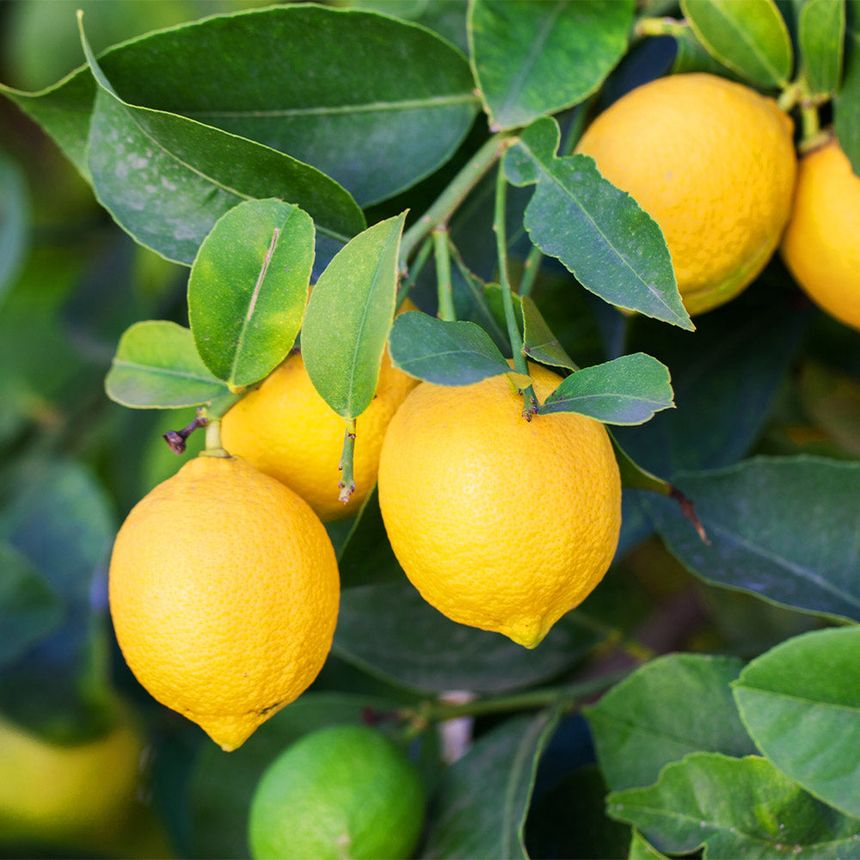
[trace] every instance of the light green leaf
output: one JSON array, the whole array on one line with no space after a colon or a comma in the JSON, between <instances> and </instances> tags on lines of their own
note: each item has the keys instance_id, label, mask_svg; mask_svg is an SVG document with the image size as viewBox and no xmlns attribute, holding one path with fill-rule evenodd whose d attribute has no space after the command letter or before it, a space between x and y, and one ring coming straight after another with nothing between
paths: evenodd
<instances>
[{"instance_id":1,"label":"light green leaf","mask_svg":"<svg viewBox=\"0 0 860 860\"><path fill-rule=\"evenodd\" d=\"M681 8L699 40L716 60L750 81L764 87L786 86L792 70L792 46L787 27L775 3L771 0L681 0Z\"/></svg>"},{"instance_id":2,"label":"light green leaf","mask_svg":"<svg viewBox=\"0 0 860 860\"><path fill-rule=\"evenodd\" d=\"M294 344L303 316L314 258L314 226L309 216L298 207L275 200L243 202L222 216L202 244L192 267L188 287L189 320L199 354L214 375L236 388L253 384L267 375L282 362Z\"/></svg>"},{"instance_id":3,"label":"light green leaf","mask_svg":"<svg viewBox=\"0 0 860 860\"><path fill-rule=\"evenodd\" d=\"M144 321L131 326L122 336L105 382L106 391L111 400L131 408L160 409L202 405L229 393L227 387L210 372L198 354L191 331L175 323L166 321Z\"/></svg>"},{"instance_id":4,"label":"light green leaf","mask_svg":"<svg viewBox=\"0 0 860 860\"><path fill-rule=\"evenodd\" d=\"M803 71L811 93L829 96L839 88L841 78L845 31L845 0L805 0L800 9L798 27L798 39Z\"/></svg>"},{"instance_id":5,"label":"light green leaf","mask_svg":"<svg viewBox=\"0 0 860 860\"><path fill-rule=\"evenodd\" d=\"M834 102L834 127L839 144L851 163L854 173L860 177L860 0L846 0L846 10L848 17L844 79Z\"/></svg>"},{"instance_id":6,"label":"light green leaf","mask_svg":"<svg viewBox=\"0 0 860 860\"><path fill-rule=\"evenodd\" d=\"M560 0L538 3L527 0L471 0L468 27L473 69L494 130L524 126L537 118L576 104L596 90L625 52L634 12L633 0Z\"/></svg>"},{"instance_id":7,"label":"light green leaf","mask_svg":"<svg viewBox=\"0 0 860 860\"><path fill-rule=\"evenodd\" d=\"M638 831L634 830L631 840L628 856L628 860L666 860L665 856L659 852L651 845L647 841Z\"/></svg>"},{"instance_id":8,"label":"light green leaf","mask_svg":"<svg viewBox=\"0 0 860 860\"><path fill-rule=\"evenodd\" d=\"M850 816L860 819L860 627L816 631L788 640L751 662L733 684L735 698L742 718L758 748L774 765L816 797Z\"/></svg>"},{"instance_id":9,"label":"light green leaf","mask_svg":"<svg viewBox=\"0 0 860 860\"><path fill-rule=\"evenodd\" d=\"M521 299L523 322L524 353L542 364L574 371L578 369L550 328L546 321L531 298L524 295Z\"/></svg>"},{"instance_id":10,"label":"light green leaf","mask_svg":"<svg viewBox=\"0 0 860 860\"><path fill-rule=\"evenodd\" d=\"M586 709L585 713L593 734L598 760L609 787L614 790L649 784L656 780L663 766L699 749L739 756L756 751L740 721L729 686L741 670L743 664L737 658L687 654L674 654L659 658L644 666L615 686L595 704Z\"/></svg>"},{"instance_id":11,"label":"light green leaf","mask_svg":"<svg viewBox=\"0 0 860 860\"><path fill-rule=\"evenodd\" d=\"M849 818L818 801L782 774L767 760L753 756L739 759L700 751L666 767L655 785L611 794L607 800L609 815L637 827L657 849L667 854L689 854L704 846L707 860L770 860L783 856L808 860L849 860L860 857L860 820Z\"/></svg>"},{"instance_id":12,"label":"light green leaf","mask_svg":"<svg viewBox=\"0 0 860 860\"><path fill-rule=\"evenodd\" d=\"M383 353L394 315L397 283L399 246L405 217L404 213L378 223L350 241L333 259L315 285L307 309L302 334L302 352L306 369L316 389L334 411L347 420L356 418L367 408L375 393Z\"/></svg>"},{"instance_id":13,"label":"light green leaf","mask_svg":"<svg viewBox=\"0 0 860 860\"><path fill-rule=\"evenodd\" d=\"M526 209L524 223L532 242L546 254L560 260L587 289L614 305L639 312L690 330L694 328L679 294L670 255L660 228L632 197L618 189L600 175L592 159L583 155L556 157L561 131L553 118L543 118L530 125L504 156L504 169L509 180L516 185L536 184L536 190Z\"/></svg>"}]
</instances>

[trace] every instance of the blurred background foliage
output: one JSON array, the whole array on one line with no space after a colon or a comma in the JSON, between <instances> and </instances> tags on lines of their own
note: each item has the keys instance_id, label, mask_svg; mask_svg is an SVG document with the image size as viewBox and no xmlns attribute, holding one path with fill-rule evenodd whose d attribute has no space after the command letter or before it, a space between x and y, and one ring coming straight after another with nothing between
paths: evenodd
<instances>
[{"instance_id":1,"label":"blurred background foliage","mask_svg":"<svg viewBox=\"0 0 860 860\"><path fill-rule=\"evenodd\" d=\"M107 612L106 565L115 528L136 500L182 465L160 436L188 422L191 413L130 412L108 401L101 387L119 336L136 319L172 319L184 324L185 270L136 245L109 219L73 168L34 124L4 100L0 105L0 749L0 785L38 759L57 778L7 798L0 786L0 855L246 857L245 821L251 792L263 768L292 738L321 725L389 715L398 708L454 688L493 693L568 678L588 667L618 662L617 641L631 634L653 650L719 650L748 658L818 622L739 593L707 587L688 573L659 543L637 493L626 494L622 540L616 565L583 610L557 628L536 653L524 652L499 637L452 625L421 601L405 582L381 534L381 521L372 501L348 545L349 524L332 529L347 589L333 655L311 692L263 726L241 750L228 756L208 742L197 727L154 703L136 684L116 649ZM533 294L572 358L586 365L642 348L672 370L678 406L641 428L618 431L621 442L642 464L668 479L685 470L731 465L755 452L860 457L860 337L811 308L776 259L742 298L700 319L696 336L646 319L623 317L575 286L566 270L545 260ZM261 5L252 0L16 0L0 5L0 81L26 89L45 87L82 63L74 9L87 9L88 34L96 50L144 32L206 15ZM577 716L563 720L540 770L526 836L533 856L625 856L630 831L603 816L603 790L584 720ZM693 49L676 57L674 40L654 39L637 45L613 73L595 110L647 79L710 62ZM480 187L451 224L452 235L472 272L493 280L490 184ZM465 48L464 3L459 0L358 0L352 4L418 20ZM471 153L482 132L483 117L452 162L406 194L371 209L369 222L400 211L404 198L419 213ZM443 777L440 741L431 731L412 750L431 788ZM512 189L509 215L515 256L522 262L529 246L519 226L527 193ZM432 312L434 275L429 263L417 287L416 302ZM454 270L458 312L467 319L473 307L469 284ZM590 823L573 834L559 826L574 816ZM479 737L498 721L485 716L474 727Z\"/></svg>"}]
</instances>

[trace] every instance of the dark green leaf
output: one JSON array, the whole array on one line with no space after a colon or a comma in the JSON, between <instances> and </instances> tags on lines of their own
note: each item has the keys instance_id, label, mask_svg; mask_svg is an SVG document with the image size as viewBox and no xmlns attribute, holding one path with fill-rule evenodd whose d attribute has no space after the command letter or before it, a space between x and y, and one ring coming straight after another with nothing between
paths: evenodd
<instances>
[{"instance_id":1,"label":"dark green leaf","mask_svg":"<svg viewBox=\"0 0 860 860\"><path fill-rule=\"evenodd\" d=\"M117 403L133 408L175 408L206 404L219 397L229 394L227 387L210 372L198 354L191 331L175 323L166 321L144 321L133 325L122 336L105 383L107 395Z\"/></svg>"},{"instance_id":2,"label":"dark green leaf","mask_svg":"<svg viewBox=\"0 0 860 860\"><path fill-rule=\"evenodd\" d=\"M17 273L23 257L28 239L29 206L26 188L21 170L0 151L0 300Z\"/></svg>"},{"instance_id":3,"label":"dark green leaf","mask_svg":"<svg viewBox=\"0 0 860 860\"><path fill-rule=\"evenodd\" d=\"M503 636L452 622L424 601L409 583L402 579L398 582L349 589L343 593L334 650L342 658L380 677L412 689L439 692L452 689L462 689L488 693L528 686L554 677L572 666L600 642L600 636L577 622L576 613L570 614L556 624L539 649L528 651L514 644Z\"/></svg>"},{"instance_id":4,"label":"dark green leaf","mask_svg":"<svg viewBox=\"0 0 860 860\"><path fill-rule=\"evenodd\" d=\"M618 684L585 712L593 734L599 763L610 789L616 790L649 784L656 780L663 766L699 749L739 756L756 751L740 722L729 686L744 665L736 658L686 654L672 654L658 659L644 666Z\"/></svg>"},{"instance_id":5,"label":"dark green leaf","mask_svg":"<svg viewBox=\"0 0 860 860\"><path fill-rule=\"evenodd\" d=\"M712 543L704 545L671 502L651 496L644 502L668 548L693 573L710 584L745 591L776 604L815 614L860 621L860 583L856 551L857 511L860 507L860 463L847 463L806 456L791 458L756 458L722 470L678 476L676 483L692 501Z\"/></svg>"},{"instance_id":6,"label":"dark green leaf","mask_svg":"<svg viewBox=\"0 0 860 860\"><path fill-rule=\"evenodd\" d=\"M0 615L3 619L3 634L0 638L0 667L20 657L30 647L56 628L62 617L62 603L57 595L38 572L22 554L6 543L0 543Z\"/></svg>"},{"instance_id":7,"label":"dark green leaf","mask_svg":"<svg viewBox=\"0 0 860 860\"><path fill-rule=\"evenodd\" d=\"M461 321L452 322L442 321L421 312L407 312L396 318L389 337L389 348L393 364L401 370L417 378L441 385L468 385L489 377L512 371L504 357L486 331L474 323Z\"/></svg>"},{"instance_id":8,"label":"dark green leaf","mask_svg":"<svg viewBox=\"0 0 860 860\"><path fill-rule=\"evenodd\" d=\"M848 20L844 78L836 98L834 108L834 128L840 145L851 163L854 173L860 177L860 0L846 0L846 9Z\"/></svg>"},{"instance_id":9,"label":"dark green leaf","mask_svg":"<svg viewBox=\"0 0 860 860\"><path fill-rule=\"evenodd\" d=\"M403 573L394 555L387 537L378 501L378 494L375 488L365 501L338 551L338 563L341 579L341 588L346 588L395 581L402 584Z\"/></svg>"},{"instance_id":10,"label":"dark green leaf","mask_svg":"<svg viewBox=\"0 0 860 860\"><path fill-rule=\"evenodd\" d=\"M845 0L806 0L800 8L798 28L799 49L805 78L812 94L831 95L839 88L841 77L845 30Z\"/></svg>"},{"instance_id":11,"label":"dark green leaf","mask_svg":"<svg viewBox=\"0 0 860 860\"><path fill-rule=\"evenodd\" d=\"M426 860L441 860L445 858L484 857L496 860L527 860L523 837L525 821L533 789L538 760L558 722L559 712L553 709L534 716L521 716L508 721L480 739L467 754L448 770L439 787L425 855Z\"/></svg>"},{"instance_id":12,"label":"dark green leaf","mask_svg":"<svg viewBox=\"0 0 860 860\"><path fill-rule=\"evenodd\" d=\"M732 0L681 0L682 10L699 40L716 60L754 83L764 87L785 86L792 70L792 46L787 27L773 0L745 0L739 3Z\"/></svg>"},{"instance_id":13,"label":"dark green leaf","mask_svg":"<svg viewBox=\"0 0 860 860\"><path fill-rule=\"evenodd\" d=\"M468 24L473 67L493 129L507 129L526 125L540 116L550 114L578 103L597 89L624 53L633 19L634 3L630 0L568 0L538 3L527 0L472 0Z\"/></svg>"},{"instance_id":14,"label":"dark green leaf","mask_svg":"<svg viewBox=\"0 0 860 860\"><path fill-rule=\"evenodd\" d=\"M670 495L673 489L671 484L665 480L654 475L639 464L628 454L615 437L612 431L608 430L618 464L623 488L645 490L663 495Z\"/></svg>"},{"instance_id":15,"label":"dark green leaf","mask_svg":"<svg viewBox=\"0 0 860 860\"><path fill-rule=\"evenodd\" d=\"M774 765L816 797L850 816L860 819L860 627L814 631L784 642L750 663L733 684L735 698L742 718L758 748Z\"/></svg>"},{"instance_id":16,"label":"dark green leaf","mask_svg":"<svg viewBox=\"0 0 860 860\"><path fill-rule=\"evenodd\" d=\"M649 420L656 412L674 407L673 396L668 369L656 359L642 353L635 353L602 364L579 370L566 377L539 408L539 414L573 412L589 416L605 423L625 425L641 424Z\"/></svg>"},{"instance_id":17,"label":"dark green leaf","mask_svg":"<svg viewBox=\"0 0 860 860\"><path fill-rule=\"evenodd\" d=\"M629 195L619 190L601 176L591 158L581 155L556 158L561 131L554 119L545 118L536 121L523 132L518 143L504 155L504 168L510 181L517 185L538 184L526 211L524 223L532 241L547 255L558 258L577 278L583 286L613 305L639 312L690 330L694 328L680 298L668 249L659 226Z\"/></svg>"},{"instance_id":18,"label":"dark green leaf","mask_svg":"<svg viewBox=\"0 0 860 860\"><path fill-rule=\"evenodd\" d=\"M314 287L307 309L302 332L302 351L306 369L316 389L334 411L346 419L357 418L372 400L376 389L382 357L394 314L398 272L399 245L406 213L374 225L350 241L333 259Z\"/></svg>"},{"instance_id":19,"label":"dark green leaf","mask_svg":"<svg viewBox=\"0 0 860 860\"><path fill-rule=\"evenodd\" d=\"M693 753L664 769L656 785L611 794L608 799L609 814L638 828L658 850L672 854L688 854L704 846L708 860L767 860L784 856L806 860L849 860L860 856L860 821L846 817L818 801L780 773L767 760L753 756L737 759L714 753Z\"/></svg>"},{"instance_id":20,"label":"dark green leaf","mask_svg":"<svg viewBox=\"0 0 860 860\"><path fill-rule=\"evenodd\" d=\"M241 203L223 215L202 244L192 267L188 285L189 318L198 352L213 374L236 388L256 383L278 366L293 347L303 316L314 257L314 226L309 216L297 207L274 199Z\"/></svg>"},{"instance_id":21,"label":"dark green leaf","mask_svg":"<svg viewBox=\"0 0 860 860\"><path fill-rule=\"evenodd\" d=\"M576 366L552 331L532 299L527 296L522 296L521 302L523 321L524 353L541 364L567 369L573 371L577 370Z\"/></svg>"}]
</instances>

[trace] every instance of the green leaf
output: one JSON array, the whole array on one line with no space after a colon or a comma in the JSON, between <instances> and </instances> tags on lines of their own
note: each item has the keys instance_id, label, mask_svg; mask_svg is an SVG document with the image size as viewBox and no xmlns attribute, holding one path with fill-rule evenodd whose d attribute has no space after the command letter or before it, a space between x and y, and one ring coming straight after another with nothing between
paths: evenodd
<instances>
[{"instance_id":1,"label":"green leaf","mask_svg":"<svg viewBox=\"0 0 860 860\"><path fill-rule=\"evenodd\" d=\"M331 725L362 722L366 709L384 713L396 710L398 703L375 697L344 693L309 692L263 724L238 750L228 754L208 742L202 749L191 774L189 794L193 856L203 858L247 858L249 854L247 842L247 820L254 791L265 769L288 746L306 733Z\"/></svg>"},{"instance_id":2,"label":"green leaf","mask_svg":"<svg viewBox=\"0 0 860 860\"><path fill-rule=\"evenodd\" d=\"M116 402L131 408L165 409L207 404L216 398L229 394L227 387L209 371L198 354L191 331L175 323L166 321L144 321L131 326L120 339L105 385L108 396Z\"/></svg>"},{"instance_id":3,"label":"green leaf","mask_svg":"<svg viewBox=\"0 0 860 860\"><path fill-rule=\"evenodd\" d=\"M592 417L604 423L630 425L646 423L657 412L674 406L673 396L668 368L654 358L643 353L634 353L602 364L579 370L566 377L539 408L539 414L574 412Z\"/></svg>"},{"instance_id":4,"label":"green leaf","mask_svg":"<svg viewBox=\"0 0 860 860\"><path fill-rule=\"evenodd\" d=\"M307 308L302 333L302 350L305 366L315 388L336 413L349 420L357 417L367 408L375 393L383 353L395 310L399 247L405 217L405 213L375 224L350 241L333 259L315 285Z\"/></svg>"},{"instance_id":5,"label":"green leaf","mask_svg":"<svg viewBox=\"0 0 860 860\"><path fill-rule=\"evenodd\" d=\"M396 581L402 585L403 572L397 561L387 537L379 505L377 488L374 488L365 501L337 553L342 589L365 585Z\"/></svg>"},{"instance_id":6,"label":"green leaf","mask_svg":"<svg viewBox=\"0 0 860 860\"><path fill-rule=\"evenodd\" d=\"M663 766L699 749L739 756L756 751L740 721L729 686L744 665L737 658L687 654L674 654L662 657L642 667L614 687L595 704L586 709L585 713L593 734L598 760L609 787L612 791L655 782Z\"/></svg>"},{"instance_id":7,"label":"green leaf","mask_svg":"<svg viewBox=\"0 0 860 860\"><path fill-rule=\"evenodd\" d=\"M618 441L611 430L607 430L611 440L618 465L623 488L645 490L667 496L672 494L673 487L669 482L653 474L643 467L632 458Z\"/></svg>"},{"instance_id":8,"label":"green leaf","mask_svg":"<svg viewBox=\"0 0 860 860\"><path fill-rule=\"evenodd\" d=\"M839 87L841 78L845 30L845 0L806 0L800 8L798 27L798 41L804 76L812 94L831 96Z\"/></svg>"},{"instance_id":9,"label":"green leaf","mask_svg":"<svg viewBox=\"0 0 860 860\"><path fill-rule=\"evenodd\" d=\"M665 856L656 850L638 831L634 830L630 843L628 856L628 860L666 860Z\"/></svg>"},{"instance_id":10,"label":"green leaf","mask_svg":"<svg viewBox=\"0 0 860 860\"><path fill-rule=\"evenodd\" d=\"M839 144L851 163L854 173L860 177L860 0L846 0L846 10L848 17L846 41L845 72L841 87L837 94L834 105L834 127Z\"/></svg>"},{"instance_id":11,"label":"green leaf","mask_svg":"<svg viewBox=\"0 0 860 860\"><path fill-rule=\"evenodd\" d=\"M421 312L408 312L397 316L388 339L392 362L396 367L414 377L441 385L468 385L489 377L510 372L511 368L487 332L475 323L461 321L451 322L439 320Z\"/></svg>"},{"instance_id":12,"label":"green leaf","mask_svg":"<svg viewBox=\"0 0 860 860\"><path fill-rule=\"evenodd\" d=\"M735 698L742 718L758 748L780 770L822 801L855 818L860 818L860 662L860 627L814 631L783 643L751 662L733 685Z\"/></svg>"},{"instance_id":13,"label":"green leaf","mask_svg":"<svg viewBox=\"0 0 860 860\"><path fill-rule=\"evenodd\" d=\"M438 789L434 815L431 821L428 842L424 856L428 860L469 857L491 857L500 860L527 860L523 837L524 825L533 789L538 761L558 722L559 711L552 709L535 716L522 716L509 720L477 741L470 751L447 771Z\"/></svg>"},{"instance_id":14,"label":"green leaf","mask_svg":"<svg viewBox=\"0 0 860 860\"><path fill-rule=\"evenodd\" d=\"M530 297L524 295L521 299L523 322L524 353L542 364L574 371L578 369L550 328L534 302Z\"/></svg>"},{"instance_id":15,"label":"green leaf","mask_svg":"<svg viewBox=\"0 0 860 860\"><path fill-rule=\"evenodd\" d=\"M791 40L785 23L773 0L745 0L739 3L732 0L681 0L681 8L699 40L716 60L750 81L763 87L785 86L791 74L793 61Z\"/></svg>"},{"instance_id":16,"label":"green leaf","mask_svg":"<svg viewBox=\"0 0 860 860\"><path fill-rule=\"evenodd\" d=\"M556 624L538 650L528 651L514 644L501 635L464 626L451 621L425 602L401 574L398 582L352 588L343 592L333 653L370 673L410 689L438 692L453 689L466 689L480 693L491 693L524 687L551 679L572 666L601 641L601 637L587 626L578 624L576 613L570 614Z\"/></svg>"},{"instance_id":17,"label":"green leaf","mask_svg":"<svg viewBox=\"0 0 860 860\"><path fill-rule=\"evenodd\" d=\"M711 584L747 592L765 600L803 612L843 619L860 620L860 583L856 558L857 512L860 507L860 464L805 457L758 457L726 469L677 476L676 484L694 503L711 543L702 543L671 502L651 496L644 502L667 547L692 573Z\"/></svg>"},{"instance_id":18,"label":"green leaf","mask_svg":"<svg viewBox=\"0 0 860 860\"><path fill-rule=\"evenodd\" d=\"M611 794L607 800L609 814L638 828L658 850L671 854L688 854L704 846L708 860L766 860L786 856L803 860L845 860L860 857L860 821L843 816L818 801L780 773L767 760L753 756L737 759L702 751L664 768L656 785Z\"/></svg>"},{"instance_id":19,"label":"green leaf","mask_svg":"<svg viewBox=\"0 0 860 860\"><path fill-rule=\"evenodd\" d=\"M0 668L22 656L27 650L57 627L63 615L62 604L57 594L24 556L4 541L0 546L0 615L3 619L3 635L0 639Z\"/></svg>"},{"instance_id":20,"label":"green leaf","mask_svg":"<svg viewBox=\"0 0 860 860\"><path fill-rule=\"evenodd\" d=\"M718 75L736 80L737 76L714 58L708 52L697 38L695 34L689 27L685 27L679 33L675 34L676 52L671 68L671 74L680 74L702 72Z\"/></svg>"},{"instance_id":21,"label":"green leaf","mask_svg":"<svg viewBox=\"0 0 860 860\"><path fill-rule=\"evenodd\" d=\"M467 134L479 107L469 66L461 52L426 28L373 13L301 3L220 16L148 36L112 50L103 57L104 69L123 101L189 118L257 142L312 165L341 183L365 206L403 191L447 161ZM311 214L319 227L320 219L303 200L291 199Z\"/></svg>"},{"instance_id":22,"label":"green leaf","mask_svg":"<svg viewBox=\"0 0 860 860\"><path fill-rule=\"evenodd\" d=\"M555 119L545 118L536 121L523 132L518 143L509 149L503 158L507 178L516 185L536 184L536 190L526 209L524 224L533 243L549 256L559 259L576 277L582 285L611 304L639 312L690 330L694 327L683 305L677 286L669 252L659 226L629 195L619 190L600 175L592 159L583 155L556 158L561 132Z\"/></svg>"},{"instance_id":23,"label":"green leaf","mask_svg":"<svg viewBox=\"0 0 860 860\"><path fill-rule=\"evenodd\" d=\"M561 0L536 4L530 0L474 0L470 5L468 27L473 68L493 130L514 128L528 124L537 118L577 104L597 89L624 54L633 20L634 4L631 0Z\"/></svg>"},{"instance_id":24,"label":"green leaf","mask_svg":"<svg viewBox=\"0 0 860 860\"><path fill-rule=\"evenodd\" d=\"M17 274L23 258L28 240L29 224L29 205L27 192L23 176L17 165L0 152L0 299Z\"/></svg>"},{"instance_id":25,"label":"green leaf","mask_svg":"<svg viewBox=\"0 0 860 860\"><path fill-rule=\"evenodd\" d=\"M250 385L266 376L281 363L293 346L302 320L314 258L314 226L309 216L297 207L274 199L241 203L221 217L202 244L192 267L188 285L189 320L199 354L213 374L235 388Z\"/></svg>"}]
</instances>

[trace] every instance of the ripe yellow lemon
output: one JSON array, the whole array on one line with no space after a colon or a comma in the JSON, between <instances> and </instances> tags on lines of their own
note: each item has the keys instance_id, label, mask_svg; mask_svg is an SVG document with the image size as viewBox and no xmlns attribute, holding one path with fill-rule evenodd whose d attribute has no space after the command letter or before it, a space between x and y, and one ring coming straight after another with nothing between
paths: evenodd
<instances>
[{"instance_id":1,"label":"ripe yellow lemon","mask_svg":"<svg viewBox=\"0 0 860 860\"><path fill-rule=\"evenodd\" d=\"M671 254L679 289L689 313L708 311L736 296L758 275L776 248L789 215L796 169L791 121L774 102L743 85L711 75L698 73L664 77L631 91L596 118L579 143L578 151L593 157L602 175L635 198L661 227Z\"/></svg>"},{"instance_id":2,"label":"ripe yellow lemon","mask_svg":"<svg viewBox=\"0 0 860 860\"><path fill-rule=\"evenodd\" d=\"M860 178L853 173L848 159L835 140L803 157L801 161L792 215L782 243L782 256L795 278L814 301L833 316L850 326L860 330Z\"/></svg>"},{"instance_id":3,"label":"ripe yellow lemon","mask_svg":"<svg viewBox=\"0 0 860 860\"><path fill-rule=\"evenodd\" d=\"M457 622L502 633L528 649L536 646L560 617L581 602L598 584L611 563L619 537L621 492L619 472L608 435L600 422L573 414L536 415L529 423L522 416L522 397L513 392L506 378L497 376L460 388L422 383L410 394L390 424L382 450L379 475L379 498L386 529L396 556L410 580L429 603ZM537 395L541 401L561 382L560 376L535 365L531 370Z\"/></svg>"},{"instance_id":4,"label":"ripe yellow lemon","mask_svg":"<svg viewBox=\"0 0 860 860\"><path fill-rule=\"evenodd\" d=\"M105 736L73 745L50 743L4 719L0 720L0 841L37 841L42 844L71 841L90 840L122 823L135 795L142 747L138 734L125 722L121 722Z\"/></svg>"},{"instance_id":5,"label":"ripe yellow lemon","mask_svg":"<svg viewBox=\"0 0 860 860\"><path fill-rule=\"evenodd\" d=\"M255 390L249 394L228 412L222 423L222 436L227 450L243 457L259 469L284 483L305 499L325 522L354 515L375 485L381 446L389 421L417 381L393 367L386 351L382 362L376 395L364 413L357 419L354 470L356 489L348 503L339 502L340 461L344 436L344 422L316 392L299 354L292 355Z\"/></svg>"},{"instance_id":6,"label":"ripe yellow lemon","mask_svg":"<svg viewBox=\"0 0 860 860\"><path fill-rule=\"evenodd\" d=\"M324 527L308 505L288 488L238 458L203 455L189 462L173 477L156 487L132 510L117 536L110 567L110 606L118 641L131 670L154 698L196 722L225 750L236 749L264 721L299 696L315 678L329 653L338 610L339 578L334 552Z\"/></svg>"}]
</instances>

